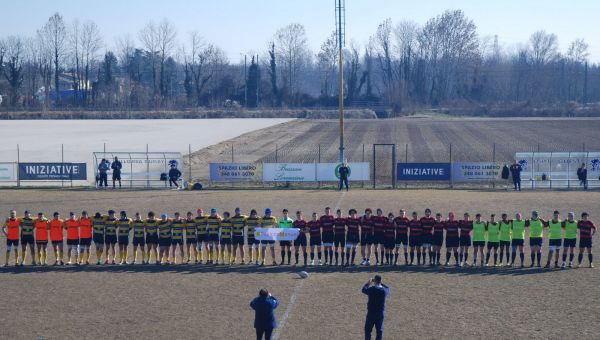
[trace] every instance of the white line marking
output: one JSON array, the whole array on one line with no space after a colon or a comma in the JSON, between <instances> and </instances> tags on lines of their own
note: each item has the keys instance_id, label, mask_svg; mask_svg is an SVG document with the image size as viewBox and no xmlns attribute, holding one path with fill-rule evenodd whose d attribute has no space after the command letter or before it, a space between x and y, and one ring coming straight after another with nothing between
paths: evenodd
<instances>
[{"instance_id":1,"label":"white line marking","mask_svg":"<svg viewBox=\"0 0 600 340\"><path fill-rule=\"evenodd\" d=\"M286 321L290 314L297 300L297 294L303 286L305 279L301 279L294 289L287 307L280 321L278 326L272 336L272 339L275 340L279 339L280 334L285 325ZM343 191L342 192L333 210L339 209L341 203L346 193L347 192Z\"/></svg>"}]
</instances>

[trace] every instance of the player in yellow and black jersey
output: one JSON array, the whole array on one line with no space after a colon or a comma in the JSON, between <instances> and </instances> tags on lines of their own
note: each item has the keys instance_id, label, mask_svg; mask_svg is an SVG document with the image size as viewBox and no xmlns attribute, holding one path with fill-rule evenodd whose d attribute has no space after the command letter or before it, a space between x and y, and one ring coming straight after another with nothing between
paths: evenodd
<instances>
[{"instance_id":1,"label":"player in yellow and black jersey","mask_svg":"<svg viewBox=\"0 0 600 340\"><path fill-rule=\"evenodd\" d=\"M233 225L232 236L233 251L233 255L232 264L235 264L237 253L239 247L241 258L241 265L245 264L244 241L244 228L245 230L247 216L243 215L240 208L236 208L234 216L231 217L231 221Z\"/></svg>"},{"instance_id":2,"label":"player in yellow and black jersey","mask_svg":"<svg viewBox=\"0 0 600 340\"><path fill-rule=\"evenodd\" d=\"M261 242L255 239L255 228L260 227L263 220L257 215L257 211L255 209L251 209L250 216L246 220L246 232L247 240L249 251L249 264L254 264L254 260L257 265L259 264L260 243Z\"/></svg>"},{"instance_id":3,"label":"player in yellow and black jersey","mask_svg":"<svg viewBox=\"0 0 600 340\"><path fill-rule=\"evenodd\" d=\"M131 264L135 264L137 259L138 251L141 251L141 256L142 264L146 264L145 257L146 257L145 252L145 221L141 219L141 214L138 212L136 212L134 219L132 223L133 235L133 244L134 258Z\"/></svg>"},{"instance_id":4,"label":"player in yellow and black jersey","mask_svg":"<svg viewBox=\"0 0 600 340\"><path fill-rule=\"evenodd\" d=\"M153 253L155 257L155 264L159 264L158 263L160 259L158 252L158 225L159 221L155 217L155 213L151 211L147 214L147 218L145 221L146 244L147 246L146 259L145 257L146 263L150 263L150 258Z\"/></svg>"},{"instance_id":5,"label":"player in yellow and black jersey","mask_svg":"<svg viewBox=\"0 0 600 340\"><path fill-rule=\"evenodd\" d=\"M207 216L204 215L203 209L197 209L197 215L194 219L196 227L197 236L196 259L200 264L205 258L208 264L208 256L204 256L204 250L207 240L207 232L206 228L207 224Z\"/></svg>"},{"instance_id":6,"label":"player in yellow and black jersey","mask_svg":"<svg viewBox=\"0 0 600 340\"><path fill-rule=\"evenodd\" d=\"M278 221L276 217L272 216L272 210L269 208L267 208L264 215L261 220L261 228L278 228ZM273 265L277 265L275 258L275 241L261 241L261 253L262 259L261 265L264 266L265 259L266 247L269 246Z\"/></svg>"},{"instance_id":7,"label":"player in yellow and black jersey","mask_svg":"<svg viewBox=\"0 0 600 340\"><path fill-rule=\"evenodd\" d=\"M207 264L217 264L219 258L218 254L219 234L219 229L221 218L217 213L217 209L212 207L210 215L206 218L207 224L207 245L208 259Z\"/></svg>"},{"instance_id":8,"label":"player in yellow and black jersey","mask_svg":"<svg viewBox=\"0 0 600 340\"><path fill-rule=\"evenodd\" d=\"M167 214L162 214L158 224L159 260L156 264L169 264L169 260L172 237L171 220L169 219Z\"/></svg>"},{"instance_id":9,"label":"player in yellow and black jersey","mask_svg":"<svg viewBox=\"0 0 600 340\"><path fill-rule=\"evenodd\" d=\"M184 262L184 251L183 249L185 220L181 218L180 214L178 211L174 214L174 218L171 223L172 237L172 244L171 253L172 251L173 264L177 264L177 248L179 248L179 254L181 258L181 264L185 263Z\"/></svg>"},{"instance_id":10,"label":"player in yellow and black jersey","mask_svg":"<svg viewBox=\"0 0 600 340\"><path fill-rule=\"evenodd\" d=\"M197 235L196 222L194 219L192 212L187 212L186 218L184 222L185 231L186 239L186 249L187 259L186 263L190 263L192 258L197 265L197 250L196 252L197 244Z\"/></svg>"},{"instance_id":11,"label":"player in yellow and black jersey","mask_svg":"<svg viewBox=\"0 0 600 340\"><path fill-rule=\"evenodd\" d=\"M231 264L231 252L232 232L233 226L232 222L230 218L230 213L226 211L223 214L223 218L220 223L219 227L220 241L220 252L221 264Z\"/></svg>"}]
</instances>

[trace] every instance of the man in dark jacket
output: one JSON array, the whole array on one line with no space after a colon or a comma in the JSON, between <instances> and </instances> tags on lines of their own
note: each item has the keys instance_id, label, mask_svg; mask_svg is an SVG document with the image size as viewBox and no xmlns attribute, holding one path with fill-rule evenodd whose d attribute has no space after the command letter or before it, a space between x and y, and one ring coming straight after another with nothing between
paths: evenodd
<instances>
[{"instance_id":1,"label":"man in dark jacket","mask_svg":"<svg viewBox=\"0 0 600 340\"><path fill-rule=\"evenodd\" d=\"M521 165L516 161L518 160L514 160L513 164L510 166L510 170L512 177L515 191L516 190L521 191L521 179L520 174L522 170L522 169Z\"/></svg>"},{"instance_id":2,"label":"man in dark jacket","mask_svg":"<svg viewBox=\"0 0 600 340\"><path fill-rule=\"evenodd\" d=\"M109 169L108 163L109 163L106 159L102 159L99 165L98 164L98 169L99 177L98 175L99 181L99 186L100 188L104 185L105 188L107 188L107 172Z\"/></svg>"},{"instance_id":3,"label":"man in dark jacket","mask_svg":"<svg viewBox=\"0 0 600 340\"><path fill-rule=\"evenodd\" d=\"M588 190L587 171L586 164L584 163L582 163L580 168L578 168L577 173L578 178L580 182L580 185L583 186L584 190Z\"/></svg>"},{"instance_id":4,"label":"man in dark jacket","mask_svg":"<svg viewBox=\"0 0 600 340\"><path fill-rule=\"evenodd\" d=\"M381 283L381 276L376 275L368 281L362 288L362 293L368 296L367 314L365 324L365 339L370 340L373 326L375 326L376 332L376 340L381 340L383 337L383 326L385 310L385 302L390 291L388 286Z\"/></svg>"},{"instance_id":5,"label":"man in dark jacket","mask_svg":"<svg viewBox=\"0 0 600 340\"><path fill-rule=\"evenodd\" d=\"M255 318L254 325L256 332L257 340L262 340L264 334L265 340L270 340L273 330L276 326L276 321L274 311L278 305L278 300L274 297L265 289L261 289L259 292L259 296L252 300L250 304L250 307L255 310Z\"/></svg>"},{"instance_id":6,"label":"man in dark jacket","mask_svg":"<svg viewBox=\"0 0 600 340\"><path fill-rule=\"evenodd\" d=\"M343 187L344 184L347 192L349 188L348 181L349 172L350 172L348 165L345 161L338 169L339 173L339 191L341 191Z\"/></svg>"},{"instance_id":7,"label":"man in dark jacket","mask_svg":"<svg viewBox=\"0 0 600 340\"><path fill-rule=\"evenodd\" d=\"M115 181L117 181L118 179L119 184L119 188L121 188L121 174L122 164L118 159L118 157L115 157L114 160L111 165L112 173L113 190L115 187Z\"/></svg>"},{"instance_id":8,"label":"man in dark jacket","mask_svg":"<svg viewBox=\"0 0 600 340\"><path fill-rule=\"evenodd\" d=\"M171 169L170 169L168 174L169 178L169 185L171 188L174 184L176 188L179 189L178 181L182 174L176 167L175 165L171 165Z\"/></svg>"}]
</instances>

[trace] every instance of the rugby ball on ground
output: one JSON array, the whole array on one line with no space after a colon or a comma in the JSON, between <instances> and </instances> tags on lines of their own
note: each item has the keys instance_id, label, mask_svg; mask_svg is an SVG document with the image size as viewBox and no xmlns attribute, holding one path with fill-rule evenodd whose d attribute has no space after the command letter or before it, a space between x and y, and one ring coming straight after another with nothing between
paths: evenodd
<instances>
[{"instance_id":1,"label":"rugby ball on ground","mask_svg":"<svg viewBox=\"0 0 600 340\"><path fill-rule=\"evenodd\" d=\"M298 274L300 278L304 279L309 277L309 274L305 271L300 271Z\"/></svg>"}]
</instances>

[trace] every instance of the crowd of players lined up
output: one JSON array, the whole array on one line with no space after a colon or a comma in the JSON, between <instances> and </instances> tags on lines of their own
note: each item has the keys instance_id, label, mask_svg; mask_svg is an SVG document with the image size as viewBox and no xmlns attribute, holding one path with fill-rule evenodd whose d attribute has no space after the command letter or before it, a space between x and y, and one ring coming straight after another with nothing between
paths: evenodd
<instances>
[{"instance_id":1,"label":"crowd of players lined up","mask_svg":"<svg viewBox=\"0 0 600 340\"><path fill-rule=\"evenodd\" d=\"M593 268L592 241L596 228L585 211L577 221L572 211L564 221L556 210L550 220L543 220L535 210L529 219L525 219L518 212L512 220L504 213L499 220L493 213L486 222L479 213L473 220L468 212L460 221L451 211L445 219L440 213L434 214L427 208L422 218L414 211L410 219L404 210L400 210L398 216L377 209L375 214L368 208L360 217L355 209L350 209L347 217L338 209L335 216L328 206L323 216L313 213L310 219L305 220L301 211L297 211L295 220L289 217L287 208L282 211L282 218L276 219L268 207L262 217L253 209L248 217L238 207L233 215L225 211L221 217L214 208L206 216L201 208L195 214L188 212L185 217L176 212L171 219L166 213L158 217L150 211L144 219L139 212L131 219L124 210L118 217L112 209L105 216L100 213L90 216L84 211L79 218L72 212L64 221L56 211L48 220L41 211L34 219L28 210L20 218L13 209L2 230L7 238L5 266L9 264L11 251L14 250L15 265L21 266L25 263L29 246L33 264L47 265L47 246L49 242L56 258L54 265L63 265L64 234L66 230L67 264L89 264L91 244L95 245L97 264L130 264L128 250L131 232L134 253L131 265L139 258L142 264L149 264L153 256L155 264L197 263L235 265L239 253L241 264L246 264L245 245L249 251L249 264L265 265L266 248L270 248L270 254L273 265L277 265L275 254L275 241L260 241L255 238L255 228L297 228L301 231L295 241L280 241L281 265L291 264L293 247L296 266L302 253L304 265L331 265L354 266L357 248L360 244L361 265L370 265L373 252L376 265L397 265L402 248L406 265L416 265L439 265L443 244L446 249L445 264L459 266L468 266L469 250L473 246L473 265L489 266L514 266L518 253L520 268L525 265L524 246L527 229L531 254L531 265L541 267L542 249L546 228L549 245L546 267L550 267L553 258L555 267L559 267L559 249L564 246L561 268L573 266L574 251L579 234L578 266L582 263L585 248L588 254L589 266ZM118 261L115 249L118 245Z\"/></svg>"}]
</instances>

